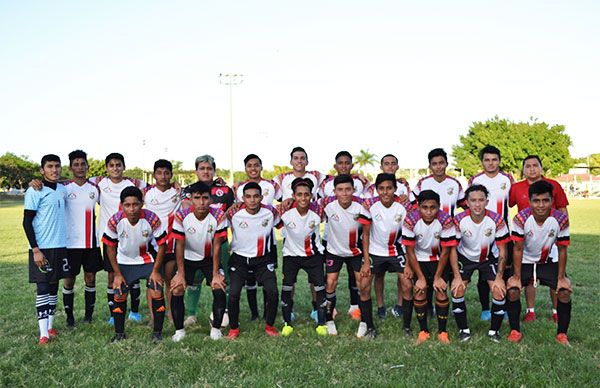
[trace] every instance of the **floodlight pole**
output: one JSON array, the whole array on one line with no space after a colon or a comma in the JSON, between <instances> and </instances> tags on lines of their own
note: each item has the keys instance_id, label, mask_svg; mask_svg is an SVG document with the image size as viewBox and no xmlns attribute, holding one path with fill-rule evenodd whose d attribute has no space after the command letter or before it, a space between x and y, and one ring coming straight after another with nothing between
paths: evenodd
<instances>
[{"instance_id":1,"label":"floodlight pole","mask_svg":"<svg viewBox=\"0 0 600 388\"><path fill-rule=\"evenodd\" d=\"M229 111L230 115L229 119L230 151L230 163L229 182L232 186L234 183L234 158L233 135L233 95L232 91L234 85L240 85L243 81L244 74L234 73L219 73L220 84L228 86L229 90Z\"/></svg>"}]
</instances>

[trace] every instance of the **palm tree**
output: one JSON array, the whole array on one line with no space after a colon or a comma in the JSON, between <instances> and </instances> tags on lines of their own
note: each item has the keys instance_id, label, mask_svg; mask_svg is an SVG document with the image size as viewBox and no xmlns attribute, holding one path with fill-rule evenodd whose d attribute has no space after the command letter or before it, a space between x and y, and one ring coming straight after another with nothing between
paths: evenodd
<instances>
[{"instance_id":1,"label":"palm tree","mask_svg":"<svg viewBox=\"0 0 600 388\"><path fill-rule=\"evenodd\" d=\"M361 168L368 166L375 166L377 163L377 158L376 154L372 153L367 150L361 149L359 152L359 154L354 156L354 162L360 170Z\"/></svg>"}]
</instances>

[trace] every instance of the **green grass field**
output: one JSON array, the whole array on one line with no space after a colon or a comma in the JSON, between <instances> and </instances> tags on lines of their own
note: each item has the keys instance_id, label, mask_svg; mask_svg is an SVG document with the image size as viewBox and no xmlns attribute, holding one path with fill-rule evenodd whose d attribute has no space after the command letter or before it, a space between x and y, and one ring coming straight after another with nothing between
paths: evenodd
<instances>
[{"instance_id":1,"label":"green grass field","mask_svg":"<svg viewBox=\"0 0 600 388\"><path fill-rule=\"evenodd\" d=\"M504 341L497 345L487 340L488 323L479 322L479 306L474 285L468 289L469 322L474 336L470 342L441 345L434 339L419 347L401 334L401 322L390 315L384 321L376 321L380 337L371 342L354 338L358 324L342 313L337 319L339 335L335 337L316 337L313 322L309 321L310 299L304 274L298 280L295 309L298 315L293 336L288 338L267 338L262 331L263 322L250 322L246 301L242 297L241 336L237 341L212 341L208 338L209 324L203 318L200 327L192 328L183 342L174 344L169 338L174 330L171 323L166 324L164 341L157 346L150 342L151 329L145 324L126 324L129 340L114 344L109 343L114 330L105 323L108 316L105 297L106 277L103 272L98 275L95 322L90 325L80 323L72 330L66 329L60 300L56 319L60 337L42 348L37 345L37 325L34 305L35 287L27 282L27 243L21 226L22 203L0 201L0 385L5 386L176 386L323 386L327 385L360 386L597 386L600 379L600 308L599 301L600 201L574 199L570 207L572 240L567 271L574 282L573 311L569 334L572 347L568 348L555 344L555 325L550 319L550 304L547 289L539 288L537 307L538 321L523 325L524 340L517 345ZM76 319L83 318L83 281L79 277L76 288ZM341 279L338 294L338 309L344 312L349 302L345 279ZM394 306L395 280L388 274L386 285L386 306ZM208 317L210 294L206 288L202 292L201 312ZM456 327L451 316L449 326L451 340L456 338ZM148 312L144 303L141 311L147 323ZM435 331L436 322L431 320L431 327ZM505 322L502 335L508 334ZM413 330L418 327L413 317Z\"/></svg>"}]
</instances>

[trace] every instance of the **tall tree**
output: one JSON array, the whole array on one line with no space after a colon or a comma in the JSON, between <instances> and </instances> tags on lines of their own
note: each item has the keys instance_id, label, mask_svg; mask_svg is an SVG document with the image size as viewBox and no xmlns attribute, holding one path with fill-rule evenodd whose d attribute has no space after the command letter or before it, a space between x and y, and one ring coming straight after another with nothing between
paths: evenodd
<instances>
[{"instance_id":1,"label":"tall tree","mask_svg":"<svg viewBox=\"0 0 600 388\"><path fill-rule=\"evenodd\" d=\"M367 166L375 166L377 163L377 155L368 151L368 148L367 150L361 149L358 155L354 155L353 157L353 161L356 166L357 166L359 170Z\"/></svg>"},{"instance_id":2,"label":"tall tree","mask_svg":"<svg viewBox=\"0 0 600 388\"><path fill-rule=\"evenodd\" d=\"M0 157L0 186L4 188L27 188L28 182L39 175L39 165L24 156L19 156L9 152L8 152L1 156Z\"/></svg>"}]
</instances>

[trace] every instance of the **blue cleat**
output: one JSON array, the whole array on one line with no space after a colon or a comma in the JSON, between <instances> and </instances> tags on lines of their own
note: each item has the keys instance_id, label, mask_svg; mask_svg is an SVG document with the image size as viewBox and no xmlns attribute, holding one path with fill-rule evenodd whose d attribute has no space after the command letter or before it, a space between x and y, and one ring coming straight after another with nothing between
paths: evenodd
<instances>
[{"instance_id":1,"label":"blue cleat","mask_svg":"<svg viewBox=\"0 0 600 388\"><path fill-rule=\"evenodd\" d=\"M490 310L483 310L480 315L480 320L483 321L490 321L491 319L491 314Z\"/></svg>"},{"instance_id":2,"label":"blue cleat","mask_svg":"<svg viewBox=\"0 0 600 388\"><path fill-rule=\"evenodd\" d=\"M111 316L107 322L110 326L114 326L114 317Z\"/></svg>"},{"instance_id":3,"label":"blue cleat","mask_svg":"<svg viewBox=\"0 0 600 388\"><path fill-rule=\"evenodd\" d=\"M142 319L140 314L137 312L130 312L128 316L128 319L136 322L141 322Z\"/></svg>"},{"instance_id":4,"label":"blue cleat","mask_svg":"<svg viewBox=\"0 0 600 388\"><path fill-rule=\"evenodd\" d=\"M310 314L311 319L312 319L316 322L318 323L318 314L317 310L312 310Z\"/></svg>"},{"instance_id":5,"label":"blue cleat","mask_svg":"<svg viewBox=\"0 0 600 388\"><path fill-rule=\"evenodd\" d=\"M290 318L292 322L295 321L296 317L295 313L292 311L291 314Z\"/></svg>"}]
</instances>

